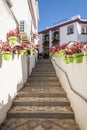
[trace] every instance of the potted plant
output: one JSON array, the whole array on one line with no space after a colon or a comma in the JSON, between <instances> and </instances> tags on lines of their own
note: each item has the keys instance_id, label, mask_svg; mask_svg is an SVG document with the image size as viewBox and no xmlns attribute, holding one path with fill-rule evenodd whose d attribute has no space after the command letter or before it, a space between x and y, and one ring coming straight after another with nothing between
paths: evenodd
<instances>
[{"instance_id":1,"label":"potted plant","mask_svg":"<svg viewBox=\"0 0 87 130\"><path fill-rule=\"evenodd\" d=\"M52 52L53 52L53 57L60 57L65 55L65 47L67 46L66 42L65 44L60 45L57 47L53 47L49 50Z\"/></svg>"},{"instance_id":2,"label":"potted plant","mask_svg":"<svg viewBox=\"0 0 87 130\"><path fill-rule=\"evenodd\" d=\"M19 54L17 55L21 54L21 52L23 49L24 48L20 45L15 45L13 48L13 54Z\"/></svg>"},{"instance_id":3,"label":"potted plant","mask_svg":"<svg viewBox=\"0 0 87 130\"><path fill-rule=\"evenodd\" d=\"M10 30L7 34L7 38L10 44L14 45L15 44L16 44L19 36L18 31L17 29L13 29L15 30Z\"/></svg>"},{"instance_id":4,"label":"potted plant","mask_svg":"<svg viewBox=\"0 0 87 130\"><path fill-rule=\"evenodd\" d=\"M72 60L74 57L74 62L77 63L81 63L83 60L83 55L82 48L83 50L83 45L79 42L73 41L75 42L71 42L65 49L65 51L66 57L70 56L68 57L72 57Z\"/></svg>"},{"instance_id":5,"label":"potted plant","mask_svg":"<svg viewBox=\"0 0 87 130\"><path fill-rule=\"evenodd\" d=\"M21 46L22 46L21 55L30 55L31 53L31 48L29 44L23 42Z\"/></svg>"},{"instance_id":6,"label":"potted plant","mask_svg":"<svg viewBox=\"0 0 87 130\"><path fill-rule=\"evenodd\" d=\"M72 51L71 46L66 46L65 51L65 56L64 61L66 64L71 63L74 61L74 58L72 54L73 54L73 49Z\"/></svg>"},{"instance_id":7,"label":"potted plant","mask_svg":"<svg viewBox=\"0 0 87 130\"><path fill-rule=\"evenodd\" d=\"M7 44L2 46L1 50L2 58L5 60L10 60L12 53L13 50L11 46L7 43Z\"/></svg>"}]
</instances>

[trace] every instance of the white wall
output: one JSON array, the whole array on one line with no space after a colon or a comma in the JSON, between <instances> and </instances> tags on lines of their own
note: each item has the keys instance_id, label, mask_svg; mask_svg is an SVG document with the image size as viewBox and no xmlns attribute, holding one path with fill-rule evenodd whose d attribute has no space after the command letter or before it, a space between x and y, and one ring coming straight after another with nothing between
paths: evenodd
<instances>
[{"instance_id":1,"label":"white wall","mask_svg":"<svg viewBox=\"0 0 87 130\"><path fill-rule=\"evenodd\" d=\"M87 56L84 56L83 63L76 64L76 63L65 64L64 61L64 57L58 58L54 58L56 62L67 74L71 83L73 89L79 93L84 97L85 97L87 101ZM69 85L65 74L58 68L53 60L52 61L52 62L56 71L56 73L62 85L62 86L67 94L67 96L69 99L71 103L71 107L72 107L75 114L75 116L76 120L79 125L81 129L82 130L87 130L87 103L71 90Z\"/></svg>"},{"instance_id":2,"label":"white wall","mask_svg":"<svg viewBox=\"0 0 87 130\"><path fill-rule=\"evenodd\" d=\"M13 99L14 99L18 91L22 88L28 77L31 73L33 68L34 68L36 62L34 61L37 61L37 53L34 53L36 54L28 57L26 56L14 55L14 59L12 56L11 59L8 61L6 61L0 58L0 125L6 117L6 114L9 108L11 107Z\"/></svg>"},{"instance_id":3,"label":"white wall","mask_svg":"<svg viewBox=\"0 0 87 130\"><path fill-rule=\"evenodd\" d=\"M35 65L38 60L38 52L35 53L35 54L28 57L29 59L28 74L30 76L32 72L32 71L35 66Z\"/></svg>"},{"instance_id":4,"label":"white wall","mask_svg":"<svg viewBox=\"0 0 87 130\"><path fill-rule=\"evenodd\" d=\"M87 26L87 24L78 24L78 34L77 38L78 36L78 41L83 42L87 41L87 34L81 34L81 26Z\"/></svg>"},{"instance_id":5,"label":"white wall","mask_svg":"<svg viewBox=\"0 0 87 130\"><path fill-rule=\"evenodd\" d=\"M8 33L10 29L11 30L15 28L16 28L16 24L14 20L11 16L8 10L4 4L4 1L2 0L0 0L0 40L6 41L6 37L7 31Z\"/></svg>"},{"instance_id":6,"label":"white wall","mask_svg":"<svg viewBox=\"0 0 87 130\"><path fill-rule=\"evenodd\" d=\"M34 22L36 23L36 29L33 24L33 20L31 15L30 8L29 8L27 0L11 0L13 5L12 9L19 23L21 19L22 20L25 20L26 25L25 23L26 26L25 33L27 33L28 36L31 40L31 34L33 30L33 33L37 32L38 26L38 11L37 13L38 5L36 4L36 0L30 1L32 2L34 14L35 20Z\"/></svg>"},{"instance_id":7,"label":"white wall","mask_svg":"<svg viewBox=\"0 0 87 130\"><path fill-rule=\"evenodd\" d=\"M29 37L30 33L29 31L31 30L31 16L30 11L28 5L27 0L11 0L13 5L12 9L19 23L20 23L20 20L25 20L25 26L26 24L25 29L25 31Z\"/></svg>"},{"instance_id":8,"label":"white wall","mask_svg":"<svg viewBox=\"0 0 87 130\"><path fill-rule=\"evenodd\" d=\"M38 29L38 24L39 16L38 3L38 1L34 0L32 0L33 9L35 16L35 21ZM37 31L37 30L36 29L36 31Z\"/></svg>"},{"instance_id":9,"label":"white wall","mask_svg":"<svg viewBox=\"0 0 87 130\"><path fill-rule=\"evenodd\" d=\"M60 44L61 44L71 41L77 41L77 23L72 23L74 24L70 24L67 26L68 25L61 27L60 28ZM71 25L74 25L74 33L72 34L67 35L67 27Z\"/></svg>"}]
</instances>

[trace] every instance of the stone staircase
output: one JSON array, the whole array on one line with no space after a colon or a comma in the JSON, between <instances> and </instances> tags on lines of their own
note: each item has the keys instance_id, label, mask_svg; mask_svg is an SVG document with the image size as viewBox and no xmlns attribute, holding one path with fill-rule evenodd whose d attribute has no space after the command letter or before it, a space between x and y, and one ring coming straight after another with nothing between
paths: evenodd
<instances>
[{"instance_id":1,"label":"stone staircase","mask_svg":"<svg viewBox=\"0 0 87 130\"><path fill-rule=\"evenodd\" d=\"M25 84L22 90L19 91L15 99L11 108L8 112L6 121L1 125L0 129L3 130L80 130L80 129L76 123L75 121L74 114L71 107L70 106L69 100L67 98L66 94L61 86L61 85L58 79L57 78L54 70L50 60L39 60L34 69L31 75Z\"/></svg>"}]
</instances>

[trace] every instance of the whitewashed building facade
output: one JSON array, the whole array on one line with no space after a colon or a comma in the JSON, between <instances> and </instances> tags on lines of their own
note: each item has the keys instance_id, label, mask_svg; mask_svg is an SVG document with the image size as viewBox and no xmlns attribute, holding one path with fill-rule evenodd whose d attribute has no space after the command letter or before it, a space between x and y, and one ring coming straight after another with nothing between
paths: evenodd
<instances>
[{"instance_id":1,"label":"whitewashed building facade","mask_svg":"<svg viewBox=\"0 0 87 130\"><path fill-rule=\"evenodd\" d=\"M73 16L70 20L60 23L54 26L48 28L40 32L39 33L39 43L41 44L40 53L44 52L43 51L42 45L44 41L43 40L44 35L48 34L49 36L49 47L52 45L53 41L53 33L57 31L58 31L58 38L56 42L59 44L61 44L72 41L78 41L83 42L87 41L87 20L81 19L79 15L75 16Z\"/></svg>"},{"instance_id":2,"label":"whitewashed building facade","mask_svg":"<svg viewBox=\"0 0 87 130\"><path fill-rule=\"evenodd\" d=\"M38 20L39 16L38 9L38 1L36 0L0 0L0 41L1 39L4 43L7 39L7 31L8 33L10 29L11 30L18 28L20 33L21 40L24 41L34 44L39 41L35 41L32 36L34 32L36 34L37 34L38 26ZM14 57L14 59L12 58L8 61L3 60L0 53L0 125L6 117L6 114L9 109L11 106L12 102L16 95L18 91L22 88L28 77L30 75L35 64L35 60L37 59L37 54L33 55L28 56L30 57L20 55L19 58L16 54Z\"/></svg>"},{"instance_id":3,"label":"whitewashed building facade","mask_svg":"<svg viewBox=\"0 0 87 130\"><path fill-rule=\"evenodd\" d=\"M0 39L5 40L7 39L5 39L6 37L6 33L10 30L14 29L15 28L19 28L20 33L23 35L23 39L24 37L26 41L27 40L31 42L32 38L32 34L35 33L37 33L38 27L38 20L39 16L38 11L38 1L36 0L1 0L0 3L0 22L1 20L0 25Z\"/></svg>"}]
</instances>

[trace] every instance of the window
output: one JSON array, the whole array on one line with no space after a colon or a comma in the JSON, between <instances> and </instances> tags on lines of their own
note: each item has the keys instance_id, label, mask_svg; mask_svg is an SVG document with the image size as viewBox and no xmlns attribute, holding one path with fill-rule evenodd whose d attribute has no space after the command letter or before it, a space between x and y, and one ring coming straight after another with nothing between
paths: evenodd
<instances>
[{"instance_id":1,"label":"window","mask_svg":"<svg viewBox=\"0 0 87 130\"><path fill-rule=\"evenodd\" d=\"M55 41L59 41L59 31L54 31L53 34L53 38L52 36L53 42Z\"/></svg>"},{"instance_id":2,"label":"window","mask_svg":"<svg viewBox=\"0 0 87 130\"><path fill-rule=\"evenodd\" d=\"M49 34L45 34L43 37L43 43L47 43L48 42L49 44Z\"/></svg>"},{"instance_id":3,"label":"window","mask_svg":"<svg viewBox=\"0 0 87 130\"><path fill-rule=\"evenodd\" d=\"M87 34L87 26L83 26L85 27L82 27L81 32L81 34Z\"/></svg>"},{"instance_id":4,"label":"window","mask_svg":"<svg viewBox=\"0 0 87 130\"><path fill-rule=\"evenodd\" d=\"M68 26L67 29L67 35L75 33L74 32L74 25L70 25L72 26Z\"/></svg>"},{"instance_id":5,"label":"window","mask_svg":"<svg viewBox=\"0 0 87 130\"><path fill-rule=\"evenodd\" d=\"M23 21L20 21L20 32L23 33L25 32L25 21L21 20Z\"/></svg>"}]
</instances>

